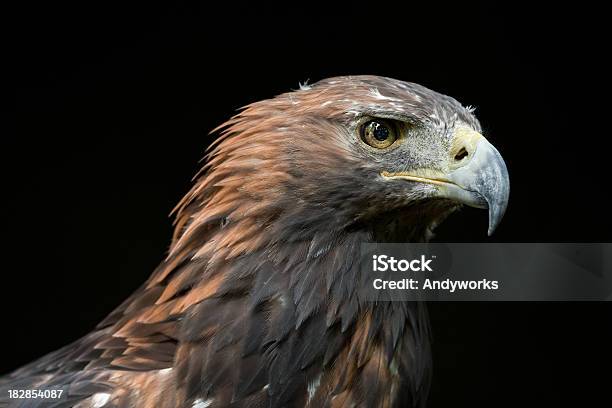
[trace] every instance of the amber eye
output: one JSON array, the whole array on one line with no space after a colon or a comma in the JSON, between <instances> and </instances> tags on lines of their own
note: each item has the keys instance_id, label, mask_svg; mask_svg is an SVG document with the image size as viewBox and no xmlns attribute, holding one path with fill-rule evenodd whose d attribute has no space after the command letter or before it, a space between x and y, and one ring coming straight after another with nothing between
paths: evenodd
<instances>
[{"instance_id":1,"label":"amber eye","mask_svg":"<svg viewBox=\"0 0 612 408\"><path fill-rule=\"evenodd\" d=\"M391 146L397 140L396 128L388 122L376 119L378 120L371 120L363 124L360 130L361 136L364 142L373 147L381 149Z\"/></svg>"}]
</instances>

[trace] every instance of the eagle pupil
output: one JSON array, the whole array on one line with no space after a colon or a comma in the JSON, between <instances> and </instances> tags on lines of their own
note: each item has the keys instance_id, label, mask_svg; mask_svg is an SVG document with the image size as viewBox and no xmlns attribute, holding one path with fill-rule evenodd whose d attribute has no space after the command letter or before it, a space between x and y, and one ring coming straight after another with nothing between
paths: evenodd
<instances>
[{"instance_id":1,"label":"eagle pupil","mask_svg":"<svg viewBox=\"0 0 612 408\"><path fill-rule=\"evenodd\" d=\"M373 123L374 130L373 134L375 138L379 141L386 141L389 136L389 132L388 128L383 125L379 123Z\"/></svg>"}]
</instances>

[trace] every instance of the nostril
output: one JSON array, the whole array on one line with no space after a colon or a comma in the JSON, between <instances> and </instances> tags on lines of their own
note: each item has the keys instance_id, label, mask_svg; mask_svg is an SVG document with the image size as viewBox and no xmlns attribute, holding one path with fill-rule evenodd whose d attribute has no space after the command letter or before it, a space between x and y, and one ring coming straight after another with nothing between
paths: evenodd
<instances>
[{"instance_id":1,"label":"nostril","mask_svg":"<svg viewBox=\"0 0 612 408\"><path fill-rule=\"evenodd\" d=\"M467 156L468 156L468 152L467 151L463 146L455 156L455 160L458 161L460 161Z\"/></svg>"}]
</instances>

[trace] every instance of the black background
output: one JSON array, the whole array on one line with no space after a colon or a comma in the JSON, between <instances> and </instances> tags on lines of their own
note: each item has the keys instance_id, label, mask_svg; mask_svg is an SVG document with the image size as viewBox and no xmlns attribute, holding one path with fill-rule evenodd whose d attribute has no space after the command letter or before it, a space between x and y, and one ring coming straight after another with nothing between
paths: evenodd
<instances>
[{"instance_id":1,"label":"black background","mask_svg":"<svg viewBox=\"0 0 612 408\"><path fill-rule=\"evenodd\" d=\"M78 4L31 4L2 12L4 84L14 96L2 113L2 213L1 320L0 372L8 371L85 334L146 278L165 254L171 233L170 209L188 189L206 145L213 139L207 133L245 104L298 87L298 82L345 74L376 74L417 82L474 106L488 136L506 159L513 187L507 215L493 238L486 238L486 213L468 208L439 227L438 241L575 242L610 242L612 235L608 188L609 133L603 60L608 48L600 9L573 6L522 4L502 5L435 4L429 8L410 3L314 7L306 3L286 11L271 5L167 5L82 2ZM609 403L609 370L612 360L612 306L602 303L565 303L461 304L431 304L435 367L430 406L598 406Z\"/></svg>"}]
</instances>

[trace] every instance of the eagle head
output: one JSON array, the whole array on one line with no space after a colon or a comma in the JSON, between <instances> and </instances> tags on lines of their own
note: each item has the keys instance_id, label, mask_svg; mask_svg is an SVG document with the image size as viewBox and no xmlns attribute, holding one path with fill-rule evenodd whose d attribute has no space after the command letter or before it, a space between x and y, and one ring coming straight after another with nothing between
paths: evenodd
<instances>
[{"instance_id":1,"label":"eagle head","mask_svg":"<svg viewBox=\"0 0 612 408\"><path fill-rule=\"evenodd\" d=\"M279 243L311 238L322 231L366 230L378 241L423 241L429 239L433 228L462 204L489 209L489 235L493 232L503 215L508 201L509 181L505 164L499 153L481 134L481 127L471 110L453 99L416 84L377 76L346 76L327 79L268 100L253 103L221 127L222 135L213 146L202 179L178 208L185 210L195 200L199 209L206 208L207 221L213 216L221 217L223 223L248 223L249 227L266 228Z\"/></svg>"}]
</instances>

